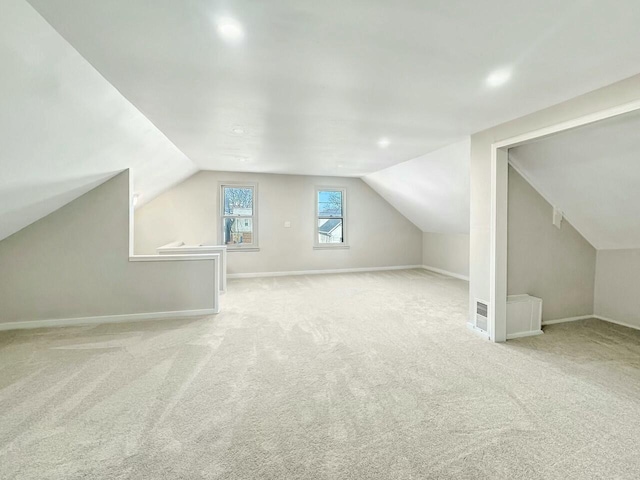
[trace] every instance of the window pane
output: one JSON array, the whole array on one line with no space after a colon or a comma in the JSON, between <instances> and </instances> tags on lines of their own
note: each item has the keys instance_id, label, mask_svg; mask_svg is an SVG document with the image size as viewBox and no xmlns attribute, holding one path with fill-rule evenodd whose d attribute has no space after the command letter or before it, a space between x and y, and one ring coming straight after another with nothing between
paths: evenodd
<instances>
[{"instance_id":1,"label":"window pane","mask_svg":"<svg viewBox=\"0 0 640 480\"><path fill-rule=\"evenodd\" d=\"M224 215L253 215L253 188L247 187L224 187Z\"/></svg>"},{"instance_id":2,"label":"window pane","mask_svg":"<svg viewBox=\"0 0 640 480\"><path fill-rule=\"evenodd\" d=\"M223 229L224 244L229 245L252 244L254 240L253 229L253 219L247 218L227 218L229 217L224 218Z\"/></svg>"},{"instance_id":3,"label":"window pane","mask_svg":"<svg viewBox=\"0 0 640 480\"><path fill-rule=\"evenodd\" d=\"M332 218L330 219L318 219L318 242L322 244L325 243L343 243L343 218Z\"/></svg>"},{"instance_id":4,"label":"window pane","mask_svg":"<svg viewBox=\"0 0 640 480\"><path fill-rule=\"evenodd\" d=\"M343 200L341 191L318 191L318 208L319 216L330 216L341 217L343 216L342 209Z\"/></svg>"}]
</instances>

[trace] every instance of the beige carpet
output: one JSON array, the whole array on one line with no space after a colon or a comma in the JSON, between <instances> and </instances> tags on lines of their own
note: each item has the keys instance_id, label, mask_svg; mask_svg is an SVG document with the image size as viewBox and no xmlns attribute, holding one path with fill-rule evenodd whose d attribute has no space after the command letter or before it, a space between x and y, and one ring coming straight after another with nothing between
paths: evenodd
<instances>
[{"instance_id":1,"label":"beige carpet","mask_svg":"<svg viewBox=\"0 0 640 480\"><path fill-rule=\"evenodd\" d=\"M5 479L410 479L415 478L454 479L538 479L640 478L640 333L594 320L548 327L544 336L495 345L466 330L467 283L419 270L408 271L244 280L231 281L220 316L210 318L0 333L0 478Z\"/></svg>"}]
</instances>

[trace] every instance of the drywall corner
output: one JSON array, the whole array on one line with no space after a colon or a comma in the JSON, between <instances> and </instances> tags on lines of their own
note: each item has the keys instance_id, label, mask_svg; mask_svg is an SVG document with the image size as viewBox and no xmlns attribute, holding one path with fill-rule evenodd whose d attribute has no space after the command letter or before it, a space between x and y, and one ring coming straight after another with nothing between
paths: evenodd
<instances>
[{"instance_id":1,"label":"drywall corner","mask_svg":"<svg viewBox=\"0 0 640 480\"><path fill-rule=\"evenodd\" d=\"M470 243L468 234L448 234L427 232L423 232L422 247L422 265L428 268L452 273L462 278L468 278L469 274L469 249Z\"/></svg>"}]
</instances>

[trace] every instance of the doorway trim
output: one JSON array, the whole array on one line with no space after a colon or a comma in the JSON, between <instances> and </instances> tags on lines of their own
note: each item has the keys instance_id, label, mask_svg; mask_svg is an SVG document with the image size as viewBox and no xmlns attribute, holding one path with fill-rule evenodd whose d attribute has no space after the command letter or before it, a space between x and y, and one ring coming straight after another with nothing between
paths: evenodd
<instances>
[{"instance_id":1,"label":"doorway trim","mask_svg":"<svg viewBox=\"0 0 640 480\"><path fill-rule=\"evenodd\" d=\"M640 99L614 107L599 111L493 143L491 147L491 206L490 241L490 260L489 339L494 342L506 342L507 270L507 224L508 202L508 149L513 148L535 140L635 111L640 110Z\"/></svg>"}]
</instances>

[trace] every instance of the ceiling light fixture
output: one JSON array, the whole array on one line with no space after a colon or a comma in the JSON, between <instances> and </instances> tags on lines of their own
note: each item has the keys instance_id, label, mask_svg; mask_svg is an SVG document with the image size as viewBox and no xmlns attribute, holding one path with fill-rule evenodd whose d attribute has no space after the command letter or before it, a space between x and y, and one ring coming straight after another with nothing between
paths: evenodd
<instances>
[{"instance_id":1,"label":"ceiling light fixture","mask_svg":"<svg viewBox=\"0 0 640 480\"><path fill-rule=\"evenodd\" d=\"M388 138L380 138L377 143L380 148L387 148L390 144L390 142Z\"/></svg>"},{"instance_id":2,"label":"ceiling light fixture","mask_svg":"<svg viewBox=\"0 0 640 480\"><path fill-rule=\"evenodd\" d=\"M229 18L222 18L217 21L217 29L218 33L222 39L230 43L237 43L241 41L244 37L244 30L241 24L233 19Z\"/></svg>"},{"instance_id":3,"label":"ceiling light fixture","mask_svg":"<svg viewBox=\"0 0 640 480\"><path fill-rule=\"evenodd\" d=\"M501 69L493 72L487 77L486 82L490 87L497 87L502 85L506 83L511 77L511 70L507 69Z\"/></svg>"},{"instance_id":4,"label":"ceiling light fixture","mask_svg":"<svg viewBox=\"0 0 640 480\"><path fill-rule=\"evenodd\" d=\"M244 134L245 131L244 130L242 127L234 127L232 130L233 133L237 135L241 135Z\"/></svg>"}]
</instances>

